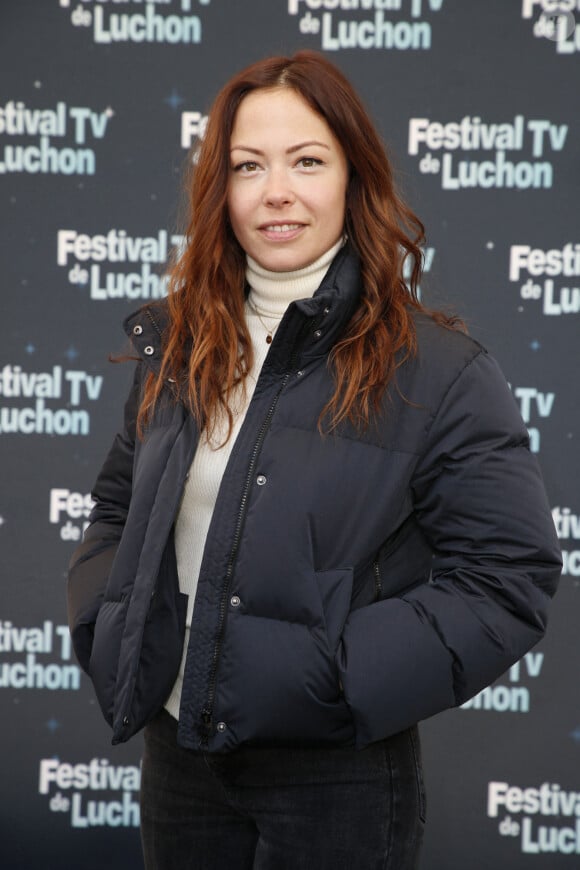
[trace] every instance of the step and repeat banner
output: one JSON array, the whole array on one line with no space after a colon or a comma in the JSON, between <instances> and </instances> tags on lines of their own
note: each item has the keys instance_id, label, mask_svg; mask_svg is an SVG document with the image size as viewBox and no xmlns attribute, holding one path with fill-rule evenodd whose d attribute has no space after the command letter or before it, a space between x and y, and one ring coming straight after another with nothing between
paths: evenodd
<instances>
[{"instance_id":1,"label":"step and repeat banner","mask_svg":"<svg viewBox=\"0 0 580 870\"><path fill-rule=\"evenodd\" d=\"M406 198L428 227L422 295L430 305L452 307L464 317L472 334L499 359L529 429L533 448L541 463L564 556L564 572L546 639L498 680L462 707L422 724L428 801L428 828L421 870L569 870L580 867L580 710L578 621L580 614L580 225L578 218L580 129L580 2L573 0L100 0L3 0L0 10L0 187L2 219L0 406L0 538L2 550L0 596L0 865L7 870L98 870L142 867L138 829L141 738L113 748L89 685L73 657L64 611L67 559L81 537L91 506L90 487L119 422L132 365L108 363L108 355L126 349L120 323L131 310L166 293L165 263L181 242L182 176L190 149L204 134L208 108L218 88L239 68L265 55L291 53L301 47L319 49L344 70L363 96L386 142Z\"/></svg>"}]
</instances>

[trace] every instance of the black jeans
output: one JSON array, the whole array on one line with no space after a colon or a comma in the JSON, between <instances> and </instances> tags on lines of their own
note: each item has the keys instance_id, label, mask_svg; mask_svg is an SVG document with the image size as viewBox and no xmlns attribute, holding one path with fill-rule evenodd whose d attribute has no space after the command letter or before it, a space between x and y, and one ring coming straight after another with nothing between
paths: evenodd
<instances>
[{"instance_id":1,"label":"black jeans","mask_svg":"<svg viewBox=\"0 0 580 870\"><path fill-rule=\"evenodd\" d=\"M358 750L349 748L243 747L230 753L212 754L180 748L176 742L177 722L164 710L146 727L141 790L141 830L146 870L331 870L416 870L424 823L424 792L416 728Z\"/></svg>"}]
</instances>

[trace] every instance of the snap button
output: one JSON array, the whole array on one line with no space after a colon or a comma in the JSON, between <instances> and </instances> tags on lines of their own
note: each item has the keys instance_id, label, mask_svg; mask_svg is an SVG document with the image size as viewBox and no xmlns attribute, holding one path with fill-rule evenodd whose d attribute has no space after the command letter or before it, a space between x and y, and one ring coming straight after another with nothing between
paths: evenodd
<instances>
[{"instance_id":1,"label":"snap button","mask_svg":"<svg viewBox=\"0 0 580 870\"><path fill-rule=\"evenodd\" d=\"M323 311L324 316L325 315L329 315L328 314L330 310L330 308L329 307L325 307Z\"/></svg>"},{"instance_id":2,"label":"snap button","mask_svg":"<svg viewBox=\"0 0 580 870\"><path fill-rule=\"evenodd\" d=\"M315 339L319 339L322 335L322 331L319 329L317 329L314 333L314 337Z\"/></svg>"},{"instance_id":3,"label":"snap button","mask_svg":"<svg viewBox=\"0 0 580 870\"><path fill-rule=\"evenodd\" d=\"M230 602L233 607L238 607L241 603L241 599L236 595L235 595L231 597Z\"/></svg>"},{"instance_id":4,"label":"snap button","mask_svg":"<svg viewBox=\"0 0 580 870\"><path fill-rule=\"evenodd\" d=\"M259 474L256 479L256 483L260 486L262 486L266 484L267 480L266 476L262 474Z\"/></svg>"},{"instance_id":5,"label":"snap button","mask_svg":"<svg viewBox=\"0 0 580 870\"><path fill-rule=\"evenodd\" d=\"M218 722L216 727L217 727L218 732L222 733L226 731L227 726L225 722L219 721L221 722Z\"/></svg>"},{"instance_id":6,"label":"snap button","mask_svg":"<svg viewBox=\"0 0 580 870\"><path fill-rule=\"evenodd\" d=\"M143 329L141 325L135 325L133 329L133 334L136 335L141 335L143 331Z\"/></svg>"},{"instance_id":7,"label":"snap button","mask_svg":"<svg viewBox=\"0 0 580 870\"><path fill-rule=\"evenodd\" d=\"M144 348L144 353L149 356L154 354L154 347L149 345Z\"/></svg>"},{"instance_id":8,"label":"snap button","mask_svg":"<svg viewBox=\"0 0 580 870\"><path fill-rule=\"evenodd\" d=\"M296 372L296 376L298 377L302 377L304 375L304 371L303 370L299 370Z\"/></svg>"},{"instance_id":9,"label":"snap button","mask_svg":"<svg viewBox=\"0 0 580 870\"><path fill-rule=\"evenodd\" d=\"M123 719L123 726L128 726L129 724L129 719L126 715Z\"/></svg>"}]
</instances>

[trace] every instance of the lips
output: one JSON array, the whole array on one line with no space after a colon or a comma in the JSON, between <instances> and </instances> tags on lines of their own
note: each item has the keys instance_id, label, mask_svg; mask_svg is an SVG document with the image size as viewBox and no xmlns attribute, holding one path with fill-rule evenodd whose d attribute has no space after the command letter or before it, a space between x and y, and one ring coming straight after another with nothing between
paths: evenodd
<instances>
[{"instance_id":1,"label":"lips","mask_svg":"<svg viewBox=\"0 0 580 870\"><path fill-rule=\"evenodd\" d=\"M293 223L285 223L283 224L270 224L264 225L260 227L261 230L267 232L272 232L281 233L288 232L299 229L303 226L303 224Z\"/></svg>"},{"instance_id":2,"label":"lips","mask_svg":"<svg viewBox=\"0 0 580 870\"><path fill-rule=\"evenodd\" d=\"M267 241L277 243L288 242L293 240L301 235L307 224L287 221L289 222L275 222L262 224L258 229L263 238Z\"/></svg>"}]
</instances>

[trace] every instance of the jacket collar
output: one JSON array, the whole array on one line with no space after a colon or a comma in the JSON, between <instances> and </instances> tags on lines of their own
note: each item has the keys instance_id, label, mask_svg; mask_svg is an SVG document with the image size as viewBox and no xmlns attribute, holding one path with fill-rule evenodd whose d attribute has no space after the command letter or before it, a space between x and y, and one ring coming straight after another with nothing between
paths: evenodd
<instances>
[{"instance_id":1,"label":"jacket collar","mask_svg":"<svg viewBox=\"0 0 580 870\"><path fill-rule=\"evenodd\" d=\"M297 340L301 336L299 353L301 362L327 354L343 332L358 306L361 288L361 281L359 261L348 241L333 260L321 284L312 297L291 303L277 331L270 352L274 357L286 355L285 351L295 347ZM160 300L143 306L125 319L123 325L136 351L144 362L155 374L159 373L163 347L163 339L169 320L166 300Z\"/></svg>"},{"instance_id":2,"label":"jacket collar","mask_svg":"<svg viewBox=\"0 0 580 870\"><path fill-rule=\"evenodd\" d=\"M124 329L131 341L135 350L141 359L155 374L159 373L161 364L163 344L163 336L168 325L169 319L166 299L145 305L128 316L123 322Z\"/></svg>"},{"instance_id":3,"label":"jacket collar","mask_svg":"<svg viewBox=\"0 0 580 870\"><path fill-rule=\"evenodd\" d=\"M320 286L311 298L300 300L293 304L302 315L311 320L311 328L307 332L307 337L302 350L305 358L312 358L327 354L341 336L359 304L361 289L361 280L359 260L348 241L333 260Z\"/></svg>"}]
</instances>

